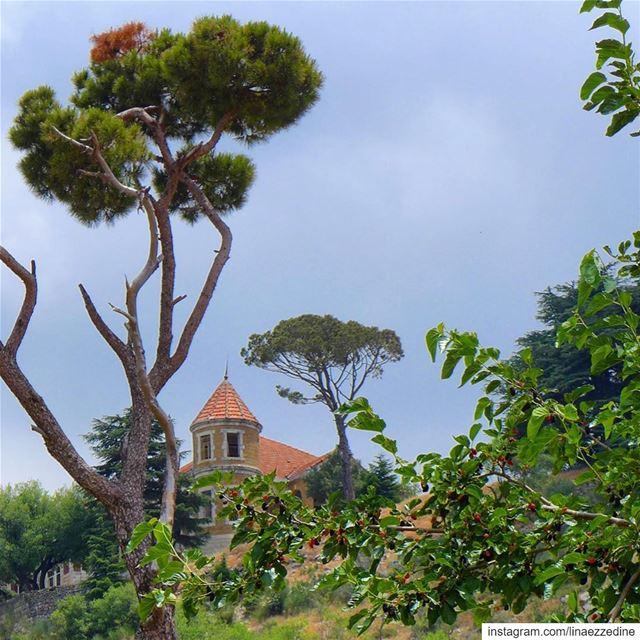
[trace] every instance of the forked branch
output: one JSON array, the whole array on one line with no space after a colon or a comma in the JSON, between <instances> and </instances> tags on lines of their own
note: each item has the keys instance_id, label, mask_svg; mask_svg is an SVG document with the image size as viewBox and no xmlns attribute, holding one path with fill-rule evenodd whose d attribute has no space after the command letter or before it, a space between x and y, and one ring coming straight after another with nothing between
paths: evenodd
<instances>
[{"instance_id":1,"label":"forked branch","mask_svg":"<svg viewBox=\"0 0 640 640\"><path fill-rule=\"evenodd\" d=\"M198 184L190 177L183 175L181 179L206 216L220 234L221 238L220 246L212 263L200 293L186 322L180 337L175 351L164 367L154 366L150 373L150 377L153 387L157 393L185 361L197 330L201 324L223 268L230 256L232 241L232 235L230 229L218 214L213 206Z\"/></svg>"},{"instance_id":2,"label":"forked branch","mask_svg":"<svg viewBox=\"0 0 640 640\"><path fill-rule=\"evenodd\" d=\"M21 265L4 247L0 247L0 260L22 281L25 288L25 292L23 302L10 335L4 347L7 353L15 359L17 352L21 344L27 329L37 301L37 283L35 262L31 260L31 267L29 271Z\"/></svg>"},{"instance_id":3,"label":"forked branch","mask_svg":"<svg viewBox=\"0 0 640 640\"><path fill-rule=\"evenodd\" d=\"M136 377L142 391L145 402L163 430L166 443L166 471L161 510L161 520L172 526L175 514L175 502L178 467L178 449L173 426L169 417L160 405L148 376L145 353L137 313L137 301L139 292L159 266L162 257L158 254L158 231L154 207L150 197L146 193L141 202L147 216L149 235L149 250L146 262L139 273L127 287L126 294L126 311L114 307L115 311L126 317L130 345L133 350L135 362Z\"/></svg>"},{"instance_id":4,"label":"forked branch","mask_svg":"<svg viewBox=\"0 0 640 640\"><path fill-rule=\"evenodd\" d=\"M130 353L126 345L109 327L97 310L91 298L83 285L79 284L79 288L88 314L94 326L98 332L116 354L126 368L129 361Z\"/></svg>"},{"instance_id":5,"label":"forked branch","mask_svg":"<svg viewBox=\"0 0 640 640\"><path fill-rule=\"evenodd\" d=\"M230 111L222 116L218 122L212 134L208 140L195 146L186 153L179 161L181 170L185 168L194 161L210 153L214 150L226 128L232 121L235 116L234 112Z\"/></svg>"},{"instance_id":6,"label":"forked branch","mask_svg":"<svg viewBox=\"0 0 640 640\"><path fill-rule=\"evenodd\" d=\"M126 185L117 178L102 154L100 143L94 131L91 132L90 137L93 146L88 145L65 134L55 127L52 127L53 131L60 137L90 156L99 166L102 171L100 173L94 172L90 172L82 170L83 175L98 178L102 180L122 193L131 197L140 197L144 191Z\"/></svg>"},{"instance_id":7,"label":"forked branch","mask_svg":"<svg viewBox=\"0 0 640 640\"><path fill-rule=\"evenodd\" d=\"M119 493L115 486L99 474L84 461L64 432L42 397L37 392L18 365L16 359L18 349L23 339L36 304L37 296L37 283L34 262L31 263L31 270L26 269L4 248L0 246L0 259L25 285L25 297L12 331L6 343L0 343L0 376L33 421L32 429L41 435L48 451L78 483L89 491L104 504L111 505L115 504L119 498Z\"/></svg>"}]
</instances>

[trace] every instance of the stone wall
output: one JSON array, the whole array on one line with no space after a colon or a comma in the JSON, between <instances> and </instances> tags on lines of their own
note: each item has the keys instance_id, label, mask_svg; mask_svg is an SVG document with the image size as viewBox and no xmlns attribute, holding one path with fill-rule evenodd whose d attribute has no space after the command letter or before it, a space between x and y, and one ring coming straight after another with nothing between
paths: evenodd
<instances>
[{"instance_id":1,"label":"stone wall","mask_svg":"<svg viewBox=\"0 0 640 640\"><path fill-rule=\"evenodd\" d=\"M81 586L76 585L72 586L59 587L30 592L24 592L13 597L6 601L0 603L0 619L10 615L14 620L22 619L33 621L48 618L55 609L57 604L61 599L71 595L82 593L83 590Z\"/></svg>"}]
</instances>

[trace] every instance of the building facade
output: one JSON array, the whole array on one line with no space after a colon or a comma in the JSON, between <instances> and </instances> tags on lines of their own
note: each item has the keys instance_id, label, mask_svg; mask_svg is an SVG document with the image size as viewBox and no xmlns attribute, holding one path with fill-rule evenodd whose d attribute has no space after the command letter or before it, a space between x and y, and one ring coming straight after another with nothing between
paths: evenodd
<instances>
[{"instance_id":1,"label":"building facade","mask_svg":"<svg viewBox=\"0 0 640 640\"><path fill-rule=\"evenodd\" d=\"M307 494L304 478L307 472L325 461L329 454L317 456L266 437L262 435L262 426L230 383L226 372L224 378L191 424L193 460L181 468L181 472L191 474L195 480L216 470L232 472L234 484L242 482L247 477L258 474L276 473L276 479L287 482L292 491L307 503L313 503ZM218 516L221 505L215 497L212 488L200 489L211 497L211 512L203 515L210 521L208 541L204 548L205 553L212 554L228 548L234 531L233 523Z\"/></svg>"}]
</instances>

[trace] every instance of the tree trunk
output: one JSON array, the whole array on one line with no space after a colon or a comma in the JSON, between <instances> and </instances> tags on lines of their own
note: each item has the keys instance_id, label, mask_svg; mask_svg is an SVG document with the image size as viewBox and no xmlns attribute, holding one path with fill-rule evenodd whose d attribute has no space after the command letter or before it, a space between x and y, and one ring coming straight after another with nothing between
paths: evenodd
<instances>
[{"instance_id":1,"label":"tree trunk","mask_svg":"<svg viewBox=\"0 0 640 640\"><path fill-rule=\"evenodd\" d=\"M340 415L335 415L335 422L339 438L338 449L342 467L342 480L343 496L348 501L355 499L355 492L353 482L352 463L353 457L350 448L346 433L345 418Z\"/></svg>"},{"instance_id":2,"label":"tree trunk","mask_svg":"<svg viewBox=\"0 0 640 640\"><path fill-rule=\"evenodd\" d=\"M152 615L137 631L135 637L136 640L178 640L174 617L174 608L171 606L166 606L161 609L156 609Z\"/></svg>"},{"instance_id":3,"label":"tree trunk","mask_svg":"<svg viewBox=\"0 0 640 640\"><path fill-rule=\"evenodd\" d=\"M34 580L37 585L37 589L45 589L47 585L46 584L46 574L54 565L53 561L47 558L45 558L42 562L38 568L34 573Z\"/></svg>"},{"instance_id":4,"label":"tree trunk","mask_svg":"<svg viewBox=\"0 0 640 640\"><path fill-rule=\"evenodd\" d=\"M143 544L132 553L128 554L125 550L132 533L134 524L144 521L142 494L134 496L132 502L127 505L123 504L117 510L111 511L118 541L127 569L139 598L150 592L154 587L153 582L155 571L150 565L143 567L137 566L148 548L148 544ZM150 618L139 626L135 636L136 640L178 640L174 617L174 607L166 606L161 609L156 609Z\"/></svg>"},{"instance_id":5,"label":"tree trunk","mask_svg":"<svg viewBox=\"0 0 640 640\"><path fill-rule=\"evenodd\" d=\"M139 563L149 546L150 541L142 545L132 553L127 553L126 548L136 525L145 521L144 504L144 494L147 477L147 458L151 429L152 415L145 403L139 387L133 374L127 371L132 401L132 424L123 453L123 471L119 480L121 499L114 505L106 505L113 520L116 536L120 550L137 595L140 599L154 588L153 582L155 571L152 566L138 567ZM153 615L146 621L140 624L135 636L136 640L177 640L173 607L165 607L154 611Z\"/></svg>"}]
</instances>

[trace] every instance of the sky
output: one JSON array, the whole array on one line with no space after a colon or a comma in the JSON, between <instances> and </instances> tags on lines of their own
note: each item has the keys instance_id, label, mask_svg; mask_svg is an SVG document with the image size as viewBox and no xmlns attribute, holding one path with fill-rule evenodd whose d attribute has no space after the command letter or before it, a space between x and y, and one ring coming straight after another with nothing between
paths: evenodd
<instances>
[{"instance_id":1,"label":"sky","mask_svg":"<svg viewBox=\"0 0 640 640\"><path fill-rule=\"evenodd\" d=\"M86 228L70 217L62 206L39 201L24 184L16 168L19 156L6 139L21 94L46 83L65 101L71 92L70 75L88 64L89 36L132 20L183 32L200 15L230 13L240 21L267 20L299 36L326 78L320 100L297 125L245 151L257 165L257 178L245 207L228 218L234 235L232 254L186 364L162 392L161 404L174 419L178 435L190 450L189 425L220 381L228 359L230 380L263 426L263 435L321 455L337 442L331 416L323 406L293 406L276 394L275 387L288 379L244 364L238 354L251 333L268 331L280 320L305 313L325 314L397 331L407 355L362 389L407 457L428 451L448 452L454 435L468 430L480 388L458 388L455 380L441 381L425 350L424 334L437 323L478 332L481 342L510 354L518 337L537 327L534 292L575 278L581 256L592 248L625 240L638 226L640 159L637 141L624 134L605 138L606 118L582 110L578 90L594 65L594 39L604 36L587 31L594 17L580 15L578 2L263 2L115 2L1 2L2 92L1 243L24 263L36 259L39 277L39 303L19 355L20 364L76 446L91 460L82 436L89 431L92 419L121 412L129 402L120 365L87 320L76 284L83 283L113 327L122 332L121 319L109 311L108 303L122 304L124 276L137 273L146 256L145 222L136 213L110 227ZM3 386L0 431L0 482L4 484L36 479L51 491L72 481L48 454L22 408ZM178 275L176 291L194 299L219 239L203 224L192 227L176 224ZM2 337L6 340L23 294L11 273L2 270ZM354 454L366 464L379 452L364 432L349 433ZM143 296L141 311L148 341L155 327L154 285ZM624 3L638 41L640 3ZM188 304L178 306L183 320Z\"/></svg>"}]
</instances>

